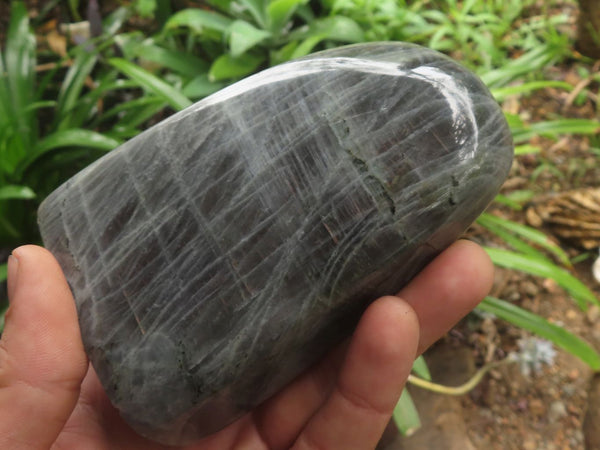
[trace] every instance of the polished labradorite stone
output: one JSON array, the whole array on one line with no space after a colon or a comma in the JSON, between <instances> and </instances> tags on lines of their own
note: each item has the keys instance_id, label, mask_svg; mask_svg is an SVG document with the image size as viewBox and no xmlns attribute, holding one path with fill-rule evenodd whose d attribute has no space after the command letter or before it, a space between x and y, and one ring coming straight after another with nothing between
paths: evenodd
<instances>
[{"instance_id":1,"label":"polished labradorite stone","mask_svg":"<svg viewBox=\"0 0 600 450\"><path fill-rule=\"evenodd\" d=\"M44 243L60 261L75 295L84 345L108 395L123 416L140 433L166 443L184 443L218 430L277 391L352 331L365 307L378 296L395 293L438 253L456 239L495 196L511 165L512 141L503 114L481 81L463 67L434 51L398 42L352 46L320 53L267 70L220 91L142 133L73 177L48 197L38 211Z\"/></svg>"}]
</instances>

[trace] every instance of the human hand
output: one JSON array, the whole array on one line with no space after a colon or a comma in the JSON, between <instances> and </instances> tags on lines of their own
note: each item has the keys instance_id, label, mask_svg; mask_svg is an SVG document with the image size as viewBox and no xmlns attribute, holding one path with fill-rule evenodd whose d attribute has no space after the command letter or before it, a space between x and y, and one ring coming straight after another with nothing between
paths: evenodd
<instances>
[{"instance_id":1,"label":"human hand","mask_svg":"<svg viewBox=\"0 0 600 450\"><path fill-rule=\"evenodd\" d=\"M391 416L415 357L440 337L483 298L491 287L493 270L490 260L480 247L468 241L459 241L440 255L395 297L389 296L378 299L368 307L351 339L331 352L328 356L273 397L221 431L187 448L192 449L225 449L229 448L272 449L286 448L361 449L374 448ZM58 263L47 250L33 246L24 246L15 250L9 260L8 279L9 306L4 333L0 342L0 449L156 449L165 448L139 436L123 421L108 400L83 351L73 298Z\"/></svg>"}]
</instances>

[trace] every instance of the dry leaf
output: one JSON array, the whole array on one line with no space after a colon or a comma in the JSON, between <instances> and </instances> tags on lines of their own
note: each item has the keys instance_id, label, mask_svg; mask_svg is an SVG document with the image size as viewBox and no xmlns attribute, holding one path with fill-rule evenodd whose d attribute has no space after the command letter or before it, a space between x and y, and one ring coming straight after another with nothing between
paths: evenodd
<instances>
[{"instance_id":1,"label":"dry leaf","mask_svg":"<svg viewBox=\"0 0 600 450\"><path fill-rule=\"evenodd\" d=\"M534 227L546 226L555 236L568 241L575 246L588 250L600 247L600 188L584 188L541 197L535 199L526 211L526 218L529 224Z\"/></svg>"},{"instance_id":2,"label":"dry leaf","mask_svg":"<svg viewBox=\"0 0 600 450\"><path fill-rule=\"evenodd\" d=\"M50 30L46 35L46 40L49 47L52 51L62 57L66 57L67 53L67 46L66 37L60 34L55 30Z\"/></svg>"}]
</instances>

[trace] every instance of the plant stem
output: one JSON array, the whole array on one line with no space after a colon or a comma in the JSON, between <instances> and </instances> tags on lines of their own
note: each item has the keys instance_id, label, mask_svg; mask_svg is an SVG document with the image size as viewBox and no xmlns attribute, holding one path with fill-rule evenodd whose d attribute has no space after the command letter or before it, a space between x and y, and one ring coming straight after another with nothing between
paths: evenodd
<instances>
[{"instance_id":1,"label":"plant stem","mask_svg":"<svg viewBox=\"0 0 600 450\"><path fill-rule=\"evenodd\" d=\"M436 383L430 382L411 374L408 378L407 382L419 387L438 393L457 396L463 395L473 389L481 380L486 373L492 369L497 367L515 361L507 358L500 361L489 363L485 365L475 373L475 375L465 383L459 386L454 387L441 385Z\"/></svg>"}]
</instances>

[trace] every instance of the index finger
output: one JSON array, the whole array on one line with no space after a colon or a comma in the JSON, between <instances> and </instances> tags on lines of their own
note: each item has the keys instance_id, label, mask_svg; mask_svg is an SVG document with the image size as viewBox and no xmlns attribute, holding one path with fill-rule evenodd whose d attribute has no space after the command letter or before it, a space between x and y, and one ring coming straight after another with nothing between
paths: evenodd
<instances>
[{"instance_id":1,"label":"index finger","mask_svg":"<svg viewBox=\"0 0 600 450\"><path fill-rule=\"evenodd\" d=\"M452 245L435 259L404 288L397 295L403 299L412 306L418 317L420 328L420 337L418 353L422 353L476 306L488 294L493 282L493 265L488 255L479 245L467 240L460 240Z\"/></svg>"}]
</instances>

